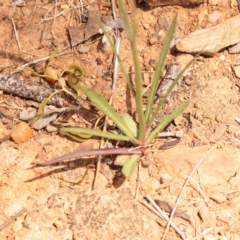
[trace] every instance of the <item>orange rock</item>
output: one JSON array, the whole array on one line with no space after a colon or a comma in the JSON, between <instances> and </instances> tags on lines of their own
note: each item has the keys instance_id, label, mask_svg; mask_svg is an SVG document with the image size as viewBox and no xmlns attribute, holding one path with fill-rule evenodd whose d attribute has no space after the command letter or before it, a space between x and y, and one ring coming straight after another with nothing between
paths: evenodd
<instances>
[{"instance_id":1,"label":"orange rock","mask_svg":"<svg viewBox=\"0 0 240 240\"><path fill-rule=\"evenodd\" d=\"M24 122L22 122L16 126L11 132L10 135L14 142L19 143L23 142L27 140L32 136L33 132L33 131L29 126L29 125Z\"/></svg>"}]
</instances>

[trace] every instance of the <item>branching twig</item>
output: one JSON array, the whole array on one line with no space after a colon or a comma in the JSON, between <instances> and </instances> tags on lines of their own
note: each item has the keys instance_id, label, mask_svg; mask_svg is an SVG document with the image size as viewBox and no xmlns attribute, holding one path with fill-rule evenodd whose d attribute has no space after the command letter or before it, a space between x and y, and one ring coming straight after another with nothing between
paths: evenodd
<instances>
[{"instance_id":1,"label":"branching twig","mask_svg":"<svg viewBox=\"0 0 240 240\"><path fill-rule=\"evenodd\" d=\"M174 229L181 237L183 240L187 240L186 236L181 231L172 221L173 220L170 220L166 213L163 211L161 209L149 195L146 196L146 197L148 201L152 204L162 217L163 218L167 221L168 221L168 225L169 223Z\"/></svg>"}]
</instances>

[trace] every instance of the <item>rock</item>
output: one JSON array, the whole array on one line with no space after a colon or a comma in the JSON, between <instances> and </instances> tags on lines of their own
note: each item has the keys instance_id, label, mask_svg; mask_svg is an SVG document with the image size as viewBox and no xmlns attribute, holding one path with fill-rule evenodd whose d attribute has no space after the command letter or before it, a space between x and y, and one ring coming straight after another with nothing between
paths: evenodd
<instances>
[{"instance_id":1,"label":"rock","mask_svg":"<svg viewBox=\"0 0 240 240\"><path fill-rule=\"evenodd\" d=\"M9 139L10 138L9 133L9 132L6 127L5 127L1 121L0 122L0 143Z\"/></svg>"},{"instance_id":2,"label":"rock","mask_svg":"<svg viewBox=\"0 0 240 240\"><path fill-rule=\"evenodd\" d=\"M176 49L181 52L194 53L200 53L204 55L212 56L220 50L227 47L235 44L240 41L240 15L238 15L225 21L224 22L213 27L198 30L181 39L176 42Z\"/></svg>"},{"instance_id":3,"label":"rock","mask_svg":"<svg viewBox=\"0 0 240 240\"><path fill-rule=\"evenodd\" d=\"M233 54L236 53L240 53L240 42L237 43L237 44L233 46L228 48L229 53Z\"/></svg>"},{"instance_id":4,"label":"rock","mask_svg":"<svg viewBox=\"0 0 240 240\"><path fill-rule=\"evenodd\" d=\"M235 75L237 78L240 78L240 65L236 66L234 66L232 67Z\"/></svg>"},{"instance_id":5,"label":"rock","mask_svg":"<svg viewBox=\"0 0 240 240\"><path fill-rule=\"evenodd\" d=\"M211 186L220 185L229 180L233 176L235 175L238 170L238 162L240 159L240 152L228 151L223 150L225 149L213 149L207 156L203 162L198 169L200 173L201 177L201 183L206 186ZM155 161L162 165L167 171L170 174L175 176L179 174L179 175L185 179L190 173L194 168L199 161L205 156L209 148L203 147L197 147L193 149L188 147L179 146L169 150L159 151L155 156ZM199 175L195 172L192 176L195 180L195 181L199 182Z\"/></svg>"},{"instance_id":6,"label":"rock","mask_svg":"<svg viewBox=\"0 0 240 240\"><path fill-rule=\"evenodd\" d=\"M29 125L24 122L22 122L16 126L11 132L10 135L14 142L17 143L25 142L27 140L32 136L33 132L31 128L30 129Z\"/></svg>"}]
</instances>

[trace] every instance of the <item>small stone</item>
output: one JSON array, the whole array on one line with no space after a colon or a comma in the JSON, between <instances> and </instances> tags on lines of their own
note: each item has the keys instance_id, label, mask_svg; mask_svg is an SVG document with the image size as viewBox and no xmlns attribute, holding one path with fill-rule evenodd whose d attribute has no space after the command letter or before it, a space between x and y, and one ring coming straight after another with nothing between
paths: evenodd
<instances>
[{"instance_id":1,"label":"small stone","mask_svg":"<svg viewBox=\"0 0 240 240\"><path fill-rule=\"evenodd\" d=\"M209 0L209 4L213 6L217 5L219 2L219 0Z\"/></svg>"},{"instance_id":2,"label":"small stone","mask_svg":"<svg viewBox=\"0 0 240 240\"><path fill-rule=\"evenodd\" d=\"M220 58L220 60L224 61L226 59L225 55L221 55Z\"/></svg>"},{"instance_id":3,"label":"small stone","mask_svg":"<svg viewBox=\"0 0 240 240\"><path fill-rule=\"evenodd\" d=\"M143 83L146 87L147 86L149 85L151 81L150 80L150 76L148 72L144 72L145 73L142 73L143 79Z\"/></svg>"},{"instance_id":4,"label":"small stone","mask_svg":"<svg viewBox=\"0 0 240 240\"><path fill-rule=\"evenodd\" d=\"M233 66L233 70L236 77L239 78L240 78L240 65L236 66Z\"/></svg>"},{"instance_id":5,"label":"small stone","mask_svg":"<svg viewBox=\"0 0 240 240\"><path fill-rule=\"evenodd\" d=\"M215 120L219 123L223 122L222 121L222 115L221 114L217 114L215 117Z\"/></svg>"},{"instance_id":6,"label":"small stone","mask_svg":"<svg viewBox=\"0 0 240 240\"><path fill-rule=\"evenodd\" d=\"M9 132L6 127L5 127L1 121L0 122L0 143L4 141L9 139L10 137L9 136Z\"/></svg>"},{"instance_id":7,"label":"small stone","mask_svg":"<svg viewBox=\"0 0 240 240\"><path fill-rule=\"evenodd\" d=\"M221 17L222 13L220 11L216 11L216 9L213 13L209 14L208 19L208 21L214 23L215 22Z\"/></svg>"},{"instance_id":8,"label":"small stone","mask_svg":"<svg viewBox=\"0 0 240 240\"><path fill-rule=\"evenodd\" d=\"M22 122L16 126L11 132L10 135L14 142L17 143L25 142L27 140L32 136L33 132L33 131L29 126L29 125L24 122Z\"/></svg>"},{"instance_id":9,"label":"small stone","mask_svg":"<svg viewBox=\"0 0 240 240\"><path fill-rule=\"evenodd\" d=\"M143 26L145 29L149 29L150 27L151 26L147 23L144 23Z\"/></svg>"}]
</instances>

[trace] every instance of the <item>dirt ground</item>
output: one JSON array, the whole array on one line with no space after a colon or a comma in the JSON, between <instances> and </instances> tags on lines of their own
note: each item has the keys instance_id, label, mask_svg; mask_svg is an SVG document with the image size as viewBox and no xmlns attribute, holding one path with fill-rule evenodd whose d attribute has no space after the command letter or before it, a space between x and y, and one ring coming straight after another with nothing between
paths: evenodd
<instances>
[{"instance_id":1,"label":"dirt ground","mask_svg":"<svg viewBox=\"0 0 240 240\"><path fill-rule=\"evenodd\" d=\"M33 164L70 152L78 148L79 144L55 133L44 130L34 130L31 138L22 143L16 143L10 139L0 143L0 226L23 209L22 214L0 231L0 238L21 240L32 239L154 239L162 239L167 223L141 203L147 195L162 202L161 208L169 214L170 210L165 206L174 206L177 200L179 212L172 220L185 235L185 239L240 239L240 193L239 189L240 181L239 169L240 157L240 127L235 118L240 117L239 108L239 81L234 75L231 67L239 62L239 54L231 54L225 49L210 57L201 56L191 67L177 90L177 98L170 104L171 108L183 101L187 100L191 103L184 114L171 125L171 131L183 130L184 134L179 144L175 147L165 150L156 150L166 139L157 140L153 147L154 158L149 168L139 167L139 172L133 174L123 182L120 178L116 180L106 174L112 174L107 163L102 163L102 171L98 178L96 188L92 190L95 172L96 158L82 159L55 166L32 168ZM111 1L29 1L23 6L14 6L12 0L0 1L0 73L10 74L21 66L34 60L49 56L53 50L65 54L56 58L51 66L60 72L72 63L77 63L86 69L87 75L82 80L81 84L91 87L98 85L98 89L105 91L112 86L113 54L110 48L102 43L102 35L98 34L72 48L70 42L68 26L83 26L86 9L94 7L100 16L112 15ZM174 16L178 13L178 20L174 38L181 38L196 30L213 26L239 14L237 0L207 1L197 7L167 6L150 8L143 4L138 5L137 18L139 26L138 47L144 79L144 89L150 82L155 68L153 63L157 61L167 31ZM1 91L0 96L0 111L2 124L10 131L19 121L19 115L22 110L28 108L27 100ZM120 113L135 113L135 102L129 100L129 95L123 75L119 72L116 89L113 94L113 107ZM80 108L79 112L65 117L64 121L54 125L87 126L93 127L92 119L100 114L91 108ZM134 72L130 49L125 32L121 30L121 42L120 55L129 74L133 76ZM21 80L39 81L38 77L31 76L28 72L22 71L15 76ZM168 54L166 64L177 61L179 57L190 57L174 52ZM182 239L171 226L164 239ZM215 11L221 12L220 17L214 22L209 16ZM102 161L113 160L113 156L107 156ZM98 147L99 140L89 140ZM135 195L137 185L140 185L137 199ZM191 175L191 171L197 166L197 170ZM48 84L42 80L39 84ZM43 65L39 65L35 68L40 69Z\"/></svg>"}]
</instances>

